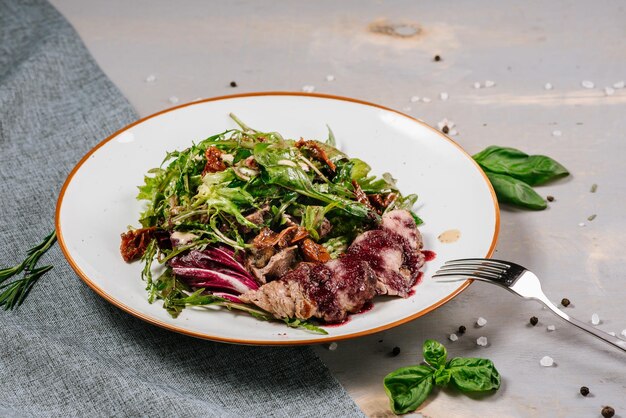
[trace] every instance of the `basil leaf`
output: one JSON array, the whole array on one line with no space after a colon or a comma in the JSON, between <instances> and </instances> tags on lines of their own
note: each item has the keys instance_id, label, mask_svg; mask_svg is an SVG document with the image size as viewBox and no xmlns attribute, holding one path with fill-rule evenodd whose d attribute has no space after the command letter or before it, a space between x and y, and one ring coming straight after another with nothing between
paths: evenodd
<instances>
[{"instance_id":1,"label":"basil leaf","mask_svg":"<svg viewBox=\"0 0 626 418\"><path fill-rule=\"evenodd\" d=\"M562 165L553 159L549 157L541 155L534 155L530 156L522 151L512 148L491 146L473 156L474 160L484 169L499 174L505 174L522 181L532 186L543 184L551 180L566 176L569 174L568 170Z\"/></svg>"},{"instance_id":2,"label":"basil leaf","mask_svg":"<svg viewBox=\"0 0 626 418\"><path fill-rule=\"evenodd\" d=\"M437 386L446 386L449 382L451 378L451 370L444 367L439 369L434 373L434 381Z\"/></svg>"},{"instance_id":3,"label":"basil leaf","mask_svg":"<svg viewBox=\"0 0 626 418\"><path fill-rule=\"evenodd\" d=\"M450 380L455 387L464 392L479 392L492 390L500 387L501 380L499 374L491 360L478 358L454 358L447 363L446 367L450 372Z\"/></svg>"},{"instance_id":4,"label":"basil leaf","mask_svg":"<svg viewBox=\"0 0 626 418\"><path fill-rule=\"evenodd\" d=\"M544 210L547 206L546 201L527 184L522 181L506 175L484 171L489 179L496 193L498 200L503 203L508 203L530 209L537 210Z\"/></svg>"},{"instance_id":5,"label":"basil leaf","mask_svg":"<svg viewBox=\"0 0 626 418\"><path fill-rule=\"evenodd\" d=\"M387 395L390 400L390 407L395 414L403 414L413 411L422 404L431 392L433 388L433 374L434 370L427 366L421 365L400 368L389 374L385 377L383 382Z\"/></svg>"},{"instance_id":6,"label":"basil leaf","mask_svg":"<svg viewBox=\"0 0 626 418\"><path fill-rule=\"evenodd\" d=\"M423 347L423 355L426 362L436 369L437 369L445 365L447 357L447 350L442 344L435 340L429 339L424 342Z\"/></svg>"}]
</instances>

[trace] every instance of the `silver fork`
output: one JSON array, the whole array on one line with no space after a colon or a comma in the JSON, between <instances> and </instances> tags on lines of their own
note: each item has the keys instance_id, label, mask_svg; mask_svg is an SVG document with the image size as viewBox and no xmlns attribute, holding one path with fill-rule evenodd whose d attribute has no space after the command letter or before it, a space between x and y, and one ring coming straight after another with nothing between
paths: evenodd
<instances>
[{"instance_id":1,"label":"silver fork","mask_svg":"<svg viewBox=\"0 0 626 418\"><path fill-rule=\"evenodd\" d=\"M543 292L538 277L533 273L520 265L506 261L490 259L468 258L448 261L437 271L433 278L449 278L456 277L458 281L470 278L495 284L508 290L526 299L538 300L548 307L553 313L581 329L626 352L626 341L613 336L568 315L555 306L546 296Z\"/></svg>"}]
</instances>

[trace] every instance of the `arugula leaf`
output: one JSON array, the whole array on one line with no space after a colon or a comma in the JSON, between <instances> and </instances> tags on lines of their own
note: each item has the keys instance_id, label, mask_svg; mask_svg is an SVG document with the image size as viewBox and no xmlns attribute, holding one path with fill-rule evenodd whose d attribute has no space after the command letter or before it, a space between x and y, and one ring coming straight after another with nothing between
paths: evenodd
<instances>
[{"instance_id":1,"label":"arugula leaf","mask_svg":"<svg viewBox=\"0 0 626 418\"><path fill-rule=\"evenodd\" d=\"M447 350L442 344L437 341L429 339L424 342L423 347L423 352L424 360L432 367L437 369L441 367L445 366L447 357Z\"/></svg>"},{"instance_id":2,"label":"arugula leaf","mask_svg":"<svg viewBox=\"0 0 626 418\"><path fill-rule=\"evenodd\" d=\"M383 382L386 393L390 400L390 404L392 411L396 414L404 414L413 411L424 402L433 389L433 369L427 366L419 365L400 368L395 371L390 373L385 377Z\"/></svg>"},{"instance_id":3,"label":"arugula leaf","mask_svg":"<svg viewBox=\"0 0 626 418\"><path fill-rule=\"evenodd\" d=\"M501 379L499 373L491 360L478 358L454 358L446 364L446 368L450 371L450 380L454 385L458 389L465 392L477 392L493 390L500 388Z\"/></svg>"},{"instance_id":4,"label":"arugula leaf","mask_svg":"<svg viewBox=\"0 0 626 418\"><path fill-rule=\"evenodd\" d=\"M485 173L489 179L493 187L499 201L503 203L508 203L530 209L535 210L544 210L547 206L546 201L527 184L522 181L506 175L494 173L487 171Z\"/></svg>"},{"instance_id":5,"label":"arugula leaf","mask_svg":"<svg viewBox=\"0 0 626 418\"><path fill-rule=\"evenodd\" d=\"M543 155L529 155L519 150L514 148L494 146L490 146L472 157L484 169L494 173L507 175L522 181L532 186L540 185L552 180L569 175L568 170L562 165L553 159Z\"/></svg>"}]
</instances>

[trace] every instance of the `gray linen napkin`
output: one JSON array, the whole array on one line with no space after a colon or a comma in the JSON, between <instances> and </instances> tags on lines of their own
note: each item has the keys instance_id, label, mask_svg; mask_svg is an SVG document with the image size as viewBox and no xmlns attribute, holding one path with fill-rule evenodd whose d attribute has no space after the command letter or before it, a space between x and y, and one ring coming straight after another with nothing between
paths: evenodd
<instances>
[{"instance_id":1,"label":"gray linen napkin","mask_svg":"<svg viewBox=\"0 0 626 418\"><path fill-rule=\"evenodd\" d=\"M204 341L172 333L147 324L110 305L89 289L71 270L58 248L54 247L39 263L56 266L34 288L25 304L15 312L0 312L0 416L340 416L362 416L360 411L310 348L270 348L237 346ZM0 266L12 265L21 260L29 247L39 242L52 228L57 195L66 176L81 156L99 141L136 118L132 108L96 65L73 30L54 8L42 1L0 0Z\"/></svg>"}]
</instances>

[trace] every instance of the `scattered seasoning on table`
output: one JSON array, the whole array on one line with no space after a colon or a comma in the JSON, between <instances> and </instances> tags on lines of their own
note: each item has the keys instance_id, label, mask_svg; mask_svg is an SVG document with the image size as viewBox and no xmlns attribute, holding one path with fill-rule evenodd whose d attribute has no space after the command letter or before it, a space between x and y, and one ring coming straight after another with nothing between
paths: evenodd
<instances>
[{"instance_id":1,"label":"scattered seasoning on table","mask_svg":"<svg viewBox=\"0 0 626 418\"><path fill-rule=\"evenodd\" d=\"M414 103L420 101L420 97L418 96L411 96L410 101L410 102Z\"/></svg>"},{"instance_id":2,"label":"scattered seasoning on table","mask_svg":"<svg viewBox=\"0 0 626 418\"><path fill-rule=\"evenodd\" d=\"M333 351L334 351L338 348L338 344L335 342L331 342L333 343L328 344L328 350Z\"/></svg>"},{"instance_id":3,"label":"scattered seasoning on table","mask_svg":"<svg viewBox=\"0 0 626 418\"><path fill-rule=\"evenodd\" d=\"M587 219L589 221L593 221L596 217L597 215L595 214L590 215Z\"/></svg>"},{"instance_id":4,"label":"scattered seasoning on table","mask_svg":"<svg viewBox=\"0 0 626 418\"><path fill-rule=\"evenodd\" d=\"M580 227L585 227L585 223L583 222L581 222L577 225Z\"/></svg>"},{"instance_id":5,"label":"scattered seasoning on table","mask_svg":"<svg viewBox=\"0 0 626 418\"><path fill-rule=\"evenodd\" d=\"M449 128L447 125L443 127L442 130L443 133L448 134L449 132Z\"/></svg>"},{"instance_id":6,"label":"scattered seasoning on table","mask_svg":"<svg viewBox=\"0 0 626 418\"><path fill-rule=\"evenodd\" d=\"M420 100L425 103L430 103L431 101L431 99L427 97L424 97Z\"/></svg>"},{"instance_id":7,"label":"scattered seasoning on table","mask_svg":"<svg viewBox=\"0 0 626 418\"><path fill-rule=\"evenodd\" d=\"M172 96L168 99L170 103L175 104L179 102L179 98L175 96Z\"/></svg>"},{"instance_id":8,"label":"scattered seasoning on table","mask_svg":"<svg viewBox=\"0 0 626 418\"><path fill-rule=\"evenodd\" d=\"M458 340L458 336L454 333L453 333L451 334L450 334L448 338L449 338L450 341L454 342Z\"/></svg>"},{"instance_id":9,"label":"scattered seasoning on table","mask_svg":"<svg viewBox=\"0 0 626 418\"><path fill-rule=\"evenodd\" d=\"M487 324L487 320L485 318L481 317L479 317L476 322L476 324L478 327L482 327Z\"/></svg>"},{"instance_id":10,"label":"scattered seasoning on table","mask_svg":"<svg viewBox=\"0 0 626 418\"><path fill-rule=\"evenodd\" d=\"M394 357L398 356L402 350L397 346L393 348L391 352L391 356Z\"/></svg>"},{"instance_id":11,"label":"scattered seasoning on table","mask_svg":"<svg viewBox=\"0 0 626 418\"><path fill-rule=\"evenodd\" d=\"M591 187L590 190L591 193L595 193L597 191L598 185L594 183Z\"/></svg>"},{"instance_id":12,"label":"scattered seasoning on table","mask_svg":"<svg viewBox=\"0 0 626 418\"><path fill-rule=\"evenodd\" d=\"M379 343L382 343L383 341L383 339L378 340Z\"/></svg>"},{"instance_id":13,"label":"scattered seasoning on table","mask_svg":"<svg viewBox=\"0 0 626 418\"><path fill-rule=\"evenodd\" d=\"M529 321L532 326L536 326L538 323L538 318L534 316L532 316Z\"/></svg>"},{"instance_id":14,"label":"scattered seasoning on table","mask_svg":"<svg viewBox=\"0 0 626 418\"><path fill-rule=\"evenodd\" d=\"M554 359L549 356L543 356L540 361L540 365L544 367L552 367L554 364Z\"/></svg>"},{"instance_id":15,"label":"scattered seasoning on table","mask_svg":"<svg viewBox=\"0 0 626 418\"><path fill-rule=\"evenodd\" d=\"M440 55L435 55L434 57L434 61L436 62L440 62L442 59Z\"/></svg>"},{"instance_id":16,"label":"scattered seasoning on table","mask_svg":"<svg viewBox=\"0 0 626 418\"><path fill-rule=\"evenodd\" d=\"M474 82L473 87L476 89L480 89L481 87L481 83L479 82Z\"/></svg>"},{"instance_id":17,"label":"scattered seasoning on table","mask_svg":"<svg viewBox=\"0 0 626 418\"><path fill-rule=\"evenodd\" d=\"M593 313L591 317L591 323L594 325L598 325L600 323L600 319L598 314L597 313Z\"/></svg>"},{"instance_id":18,"label":"scattered seasoning on table","mask_svg":"<svg viewBox=\"0 0 626 418\"><path fill-rule=\"evenodd\" d=\"M151 83L155 81L156 81L156 76L153 74L151 74L147 76L145 80L147 83Z\"/></svg>"},{"instance_id":19,"label":"scattered seasoning on table","mask_svg":"<svg viewBox=\"0 0 626 418\"><path fill-rule=\"evenodd\" d=\"M625 338L626 338L626 329L625 329L621 331L621 336Z\"/></svg>"},{"instance_id":20,"label":"scattered seasoning on table","mask_svg":"<svg viewBox=\"0 0 626 418\"><path fill-rule=\"evenodd\" d=\"M555 325L548 325L547 327L547 331L552 332L553 330L554 332L556 328Z\"/></svg>"},{"instance_id":21,"label":"scattered seasoning on table","mask_svg":"<svg viewBox=\"0 0 626 418\"><path fill-rule=\"evenodd\" d=\"M604 88L604 91L606 96L610 96L614 94L615 93L615 89L611 87L608 86Z\"/></svg>"},{"instance_id":22,"label":"scattered seasoning on table","mask_svg":"<svg viewBox=\"0 0 626 418\"><path fill-rule=\"evenodd\" d=\"M326 77L326 81L331 82L335 80L335 76L331 74L328 74Z\"/></svg>"},{"instance_id":23,"label":"scattered seasoning on table","mask_svg":"<svg viewBox=\"0 0 626 418\"><path fill-rule=\"evenodd\" d=\"M484 347L488 345L488 342L487 337L483 336L481 336L476 340L476 344Z\"/></svg>"},{"instance_id":24,"label":"scattered seasoning on table","mask_svg":"<svg viewBox=\"0 0 626 418\"><path fill-rule=\"evenodd\" d=\"M553 85L549 82L545 84L544 87L545 90L551 90L553 89Z\"/></svg>"},{"instance_id":25,"label":"scattered seasoning on table","mask_svg":"<svg viewBox=\"0 0 626 418\"><path fill-rule=\"evenodd\" d=\"M305 85L302 87L302 91L307 93L311 93L315 91L315 86L311 85Z\"/></svg>"},{"instance_id":26,"label":"scattered seasoning on table","mask_svg":"<svg viewBox=\"0 0 626 418\"><path fill-rule=\"evenodd\" d=\"M612 331L608 333L610 335L615 337L616 336L616 332Z\"/></svg>"},{"instance_id":27,"label":"scattered seasoning on table","mask_svg":"<svg viewBox=\"0 0 626 418\"><path fill-rule=\"evenodd\" d=\"M626 85L626 83L624 81L620 81L613 84L613 88L617 89L621 89L625 87Z\"/></svg>"},{"instance_id":28,"label":"scattered seasoning on table","mask_svg":"<svg viewBox=\"0 0 626 418\"><path fill-rule=\"evenodd\" d=\"M570 301L568 298L564 298L561 300L561 304L564 308L565 307L569 306L571 302Z\"/></svg>"},{"instance_id":29,"label":"scattered seasoning on table","mask_svg":"<svg viewBox=\"0 0 626 418\"><path fill-rule=\"evenodd\" d=\"M583 385L580 389L580 391L581 395L586 397L590 392L588 387L584 386Z\"/></svg>"},{"instance_id":30,"label":"scattered seasoning on table","mask_svg":"<svg viewBox=\"0 0 626 418\"><path fill-rule=\"evenodd\" d=\"M497 84L494 81L490 80L486 80L484 84L485 87L488 88L493 87Z\"/></svg>"},{"instance_id":31,"label":"scattered seasoning on table","mask_svg":"<svg viewBox=\"0 0 626 418\"><path fill-rule=\"evenodd\" d=\"M552 136L557 137L563 136L562 135L562 131L558 130L555 130L552 132Z\"/></svg>"},{"instance_id":32,"label":"scattered seasoning on table","mask_svg":"<svg viewBox=\"0 0 626 418\"><path fill-rule=\"evenodd\" d=\"M592 89L596 86L595 85L592 81L586 80L585 80L581 82L581 86L584 88L588 89Z\"/></svg>"},{"instance_id":33,"label":"scattered seasoning on table","mask_svg":"<svg viewBox=\"0 0 626 418\"><path fill-rule=\"evenodd\" d=\"M231 81L230 83L230 87L234 88L237 87L237 83L235 81Z\"/></svg>"},{"instance_id":34,"label":"scattered seasoning on table","mask_svg":"<svg viewBox=\"0 0 626 418\"><path fill-rule=\"evenodd\" d=\"M460 325L462 326L459 326L458 331L459 334L464 334L466 331L466 327L464 325Z\"/></svg>"},{"instance_id":35,"label":"scattered seasoning on table","mask_svg":"<svg viewBox=\"0 0 626 418\"><path fill-rule=\"evenodd\" d=\"M615 409L610 406L605 406L601 411L602 416L606 418L610 418L614 416L615 414Z\"/></svg>"},{"instance_id":36,"label":"scattered seasoning on table","mask_svg":"<svg viewBox=\"0 0 626 418\"><path fill-rule=\"evenodd\" d=\"M554 196L550 195L549 195L546 197L547 201L552 202L555 200Z\"/></svg>"},{"instance_id":37,"label":"scattered seasoning on table","mask_svg":"<svg viewBox=\"0 0 626 418\"><path fill-rule=\"evenodd\" d=\"M446 92L441 92L439 96L440 98L440 100L445 101L449 98L449 94Z\"/></svg>"}]
</instances>

